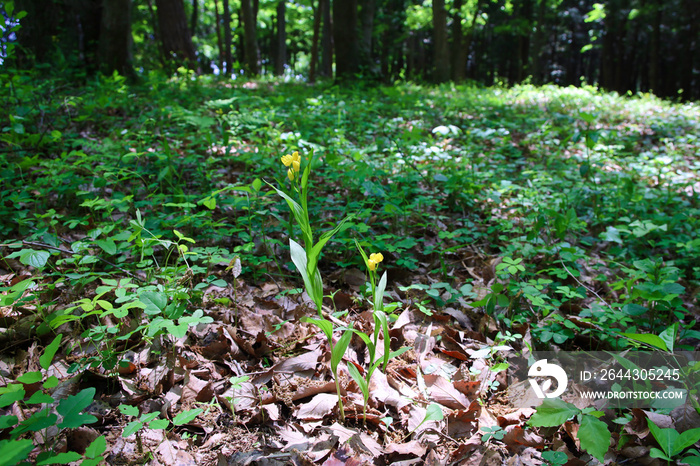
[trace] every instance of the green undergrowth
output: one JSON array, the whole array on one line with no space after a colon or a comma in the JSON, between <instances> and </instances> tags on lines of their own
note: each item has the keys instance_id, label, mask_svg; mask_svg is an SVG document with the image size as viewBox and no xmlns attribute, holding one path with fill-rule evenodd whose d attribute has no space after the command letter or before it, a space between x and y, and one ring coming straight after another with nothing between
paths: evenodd
<instances>
[{"instance_id":1,"label":"green undergrowth","mask_svg":"<svg viewBox=\"0 0 700 466\"><path fill-rule=\"evenodd\" d=\"M340 268L363 268L353 249L356 238L373 251L381 251L397 294L430 314L452 306L486 311L506 329L539 321L533 331L537 346L575 348L587 343L607 349L626 345L619 333L658 333L677 321L693 337L694 293L700 281L700 208L698 201L700 110L696 104L675 104L646 95L623 97L587 88L517 86L511 89L464 86L427 87L413 84L350 88L290 83L229 84L184 72L168 80L153 74L132 86L119 77L87 79L78 88L70 82L19 74L3 76L0 145L2 255L9 270L9 259L34 268L36 274L4 289L3 305L32 303L41 319L39 331L47 333L82 312L146 313L163 319L158 329L130 329L152 337L171 328L186 328L196 309L206 286L223 283L217 268L240 258L242 276L250 281L297 280L285 240L295 228L282 201L264 182L283 183L285 174L276 169L280 156L294 150L314 155L314 203L309 213L311 222L327 230L349 214L353 216L321 254L319 265L326 275ZM565 317L572 314L596 325L583 328ZM99 299L103 292L121 299L116 303Z\"/></svg>"}]
</instances>

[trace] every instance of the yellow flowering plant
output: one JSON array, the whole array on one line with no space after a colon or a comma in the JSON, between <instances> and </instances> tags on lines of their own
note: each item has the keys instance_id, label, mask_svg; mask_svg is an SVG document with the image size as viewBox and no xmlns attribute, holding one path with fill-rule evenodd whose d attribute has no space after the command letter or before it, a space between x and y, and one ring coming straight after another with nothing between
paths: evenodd
<instances>
[{"instance_id":1,"label":"yellow flowering plant","mask_svg":"<svg viewBox=\"0 0 700 466\"><path fill-rule=\"evenodd\" d=\"M300 180L299 175L301 168L301 155L296 151L291 154L286 155L281 158L282 163L287 169L287 176L292 183L293 191L298 194L300 203L282 190L274 186L270 185L287 203L295 219L301 230L304 246L302 246L290 237L290 247L292 260L302 276L307 293L314 303L320 317L323 297L323 288L322 281L318 267L318 260L321 252L326 243L334 236L352 216L348 216L339 222L333 229L322 234L318 241L314 244L313 232L310 224L308 210L308 190L309 177L313 160L313 155L307 163Z\"/></svg>"},{"instance_id":2,"label":"yellow flowering plant","mask_svg":"<svg viewBox=\"0 0 700 466\"><path fill-rule=\"evenodd\" d=\"M375 325L372 337L356 329L348 329L360 337L368 348L370 365L363 377L358 368L352 363L348 365L348 371L363 393L364 402L363 409L363 421L366 422L366 410L369 397L369 384L373 373L381 364L384 373L390 359L398 356L411 348L403 347L391 353L387 314L384 312L383 297L387 281L387 273L383 273L378 285L376 279L378 266L385 259L381 253L373 253L368 257L357 240L355 240L356 247L362 256L368 269L372 293L373 315ZM383 350L382 355L376 357L380 333L383 337Z\"/></svg>"},{"instance_id":3,"label":"yellow flowering plant","mask_svg":"<svg viewBox=\"0 0 700 466\"><path fill-rule=\"evenodd\" d=\"M301 168L301 155L296 151L291 154L284 155L281 159L282 164L287 168L287 178L291 181L293 192L297 194L300 202L296 201L293 197L277 187L270 185L287 203L301 231L304 243L303 247L290 237L290 243L291 259L302 276L307 293L315 305L319 318L310 318L305 316L302 321L312 323L321 329L327 338L331 351L331 371L334 377L338 399L338 403L341 421L345 421L345 416L338 373L338 366L346 351L352 335L350 329L344 329L337 343L333 342L334 324L322 315L323 286L318 264L319 257L323 247L340 229L352 216L346 217L331 230L323 233L315 244L308 212L309 177L313 160L313 155L307 163L300 180L299 175Z\"/></svg>"}]
</instances>

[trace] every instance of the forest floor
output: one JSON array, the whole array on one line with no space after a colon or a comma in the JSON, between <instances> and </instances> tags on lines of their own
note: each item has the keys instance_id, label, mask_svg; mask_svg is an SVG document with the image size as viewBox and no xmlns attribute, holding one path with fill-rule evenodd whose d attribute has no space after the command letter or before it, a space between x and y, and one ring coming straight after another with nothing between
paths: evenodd
<instances>
[{"instance_id":1,"label":"forest floor","mask_svg":"<svg viewBox=\"0 0 700 466\"><path fill-rule=\"evenodd\" d=\"M153 76L132 87L118 77L76 82L14 74L0 97L8 113L0 139L0 258L0 465L31 461L40 464L280 464L505 464L510 465L663 464L671 460L700 465L698 383L700 256L700 106L663 101L647 95L621 97L591 88L534 87L494 88L405 85L349 88L288 83L226 83L186 74L169 79ZM529 367L544 353L562 360L604 350L620 357L604 367L631 371L651 368L632 365L629 355L645 348L663 359L661 374L644 388L685 392L686 403L607 407L581 396L586 387L572 385L560 397L540 400L528 380ZM303 279L297 270L318 260L320 291L311 267ZM338 225L324 249L309 247ZM297 171L290 157L297 150L301 159Z\"/></svg>"}]
</instances>

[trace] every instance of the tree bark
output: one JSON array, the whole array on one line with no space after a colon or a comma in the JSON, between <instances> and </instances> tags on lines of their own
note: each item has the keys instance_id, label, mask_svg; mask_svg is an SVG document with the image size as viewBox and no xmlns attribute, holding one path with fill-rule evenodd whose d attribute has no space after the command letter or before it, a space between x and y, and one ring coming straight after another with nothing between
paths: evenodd
<instances>
[{"instance_id":1,"label":"tree bark","mask_svg":"<svg viewBox=\"0 0 700 466\"><path fill-rule=\"evenodd\" d=\"M244 30L244 42L246 63L248 72L253 76L257 76L260 72L259 61L259 51L257 41L257 22L256 13L250 0L241 0L241 7Z\"/></svg>"},{"instance_id":2,"label":"tree bark","mask_svg":"<svg viewBox=\"0 0 700 466\"><path fill-rule=\"evenodd\" d=\"M358 21L358 15L357 0L337 0L333 2L333 35L335 52L336 74L336 79L341 80L350 80L354 79L356 74L359 70L358 42L358 35L357 31Z\"/></svg>"},{"instance_id":3,"label":"tree bark","mask_svg":"<svg viewBox=\"0 0 700 466\"><path fill-rule=\"evenodd\" d=\"M156 0L157 12L161 38L167 58L175 59L176 63L183 63L192 69L196 68L196 54L187 25L187 21L184 8L183 0Z\"/></svg>"},{"instance_id":4,"label":"tree bark","mask_svg":"<svg viewBox=\"0 0 700 466\"><path fill-rule=\"evenodd\" d=\"M438 83L447 82L450 78L449 53L447 29L447 14L445 6L445 0L433 0L432 4L433 20L434 59L434 81Z\"/></svg>"},{"instance_id":5,"label":"tree bark","mask_svg":"<svg viewBox=\"0 0 700 466\"><path fill-rule=\"evenodd\" d=\"M333 51L333 45L332 26L330 0L320 0L319 4L322 20L321 43L321 57L319 75L327 77L332 77Z\"/></svg>"},{"instance_id":6,"label":"tree bark","mask_svg":"<svg viewBox=\"0 0 700 466\"><path fill-rule=\"evenodd\" d=\"M285 0L280 0L277 5L277 25L275 73L278 77L283 75L287 59L286 57L287 53L286 40L286 5Z\"/></svg>"},{"instance_id":7,"label":"tree bark","mask_svg":"<svg viewBox=\"0 0 700 466\"><path fill-rule=\"evenodd\" d=\"M314 84L316 75L316 68L318 60L318 47L320 27L321 17L321 0L320 0L315 8L312 7L314 11L313 32L309 73L309 82Z\"/></svg>"},{"instance_id":8,"label":"tree bark","mask_svg":"<svg viewBox=\"0 0 700 466\"><path fill-rule=\"evenodd\" d=\"M218 10L218 0L214 0L215 25L215 29L219 54L218 53L219 58L218 67L221 74L225 73L224 63L225 61L223 44L221 30L221 16Z\"/></svg>"},{"instance_id":9,"label":"tree bark","mask_svg":"<svg viewBox=\"0 0 700 466\"><path fill-rule=\"evenodd\" d=\"M190 21L190 32L193 37L196 35L197 24L198 22L198 17L199 9L198 0L192 0L192 11Z\"/></svg>"},{"instance_id":10,"label":"tree bark","mask_svg":"<svg viewBox=\"0 0 700 466\"><path fill-rule=\"evenodd\" d=\"M453 16L452 31L452 45L451 49L452 61L452 79L456 82L460 82L464 80L466 69L468 50L465 46L464 34L462 26L462 18L461 11L463 4L463 0L454 0L454 6L455 12Z\"/></svg>"},{"instance_id":11,"label":"tree bark","mask_svg":"<svg viewBox=\"0 0 700 466\"><path fill-rule=\"evenodd\" d=\"M100 67L104 73L111 74L115 71L124 76L133 78L134 74L132 65L133 59L132 53L133 43L131 24L131 0L103 0L98 52Z\"/></svg>"},{"instance_id":12,"label":"tree bark","mask_svg":"<svg viewBox=\"0 0 700 466\"><path fill-rule=\"evenodd\" d=\"M223 35L224 57L225 65L224 70L229 78L233 71L232 68L233 59L232 54L232 41L231 12L229 2L229 0L223 0Z\"/></svg>"},{"instance_id":13,"label":"tree bark","mask_svg":"<svg viewBox=\"0 0 700 466\"><path fill-rule=\"evenodd\" d=\"M360 31L361 31L359 47L359 57L361 66L371 72L373 67L372 44L372 39L374 28L374 22L376 7L376 0L360 0L360 14L359 18L360 22Z\"/></svg>"}]
</instances>

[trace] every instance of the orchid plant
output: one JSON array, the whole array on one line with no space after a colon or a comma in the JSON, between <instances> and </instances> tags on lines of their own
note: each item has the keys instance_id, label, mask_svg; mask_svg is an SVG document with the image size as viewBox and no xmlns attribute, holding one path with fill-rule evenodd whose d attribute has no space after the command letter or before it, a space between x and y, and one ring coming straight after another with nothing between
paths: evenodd
<instances>
[{"instance_id":1,"label":"orchid plant","mask_svg":"<svg viewBox=\"0 0 700 466\"><path fill-rule=\"evenodd\" d=\"M280 159L287 170L287 177L291 183L292 191L292 196L277 187L270 185L287 203L302 233L304 247L290 238L291 259L302 276L307 293L316 306L318 318L303 317L302 321L311 323L319 327L327 338L331 351L331 369L335 382L341 421L344 421L345 416L338 373L338 366L348 347L352 334L349 329L342 329L342 334L335 344L333 340L334 324L322 315L323 286L318 264L320 253L325 245L342 227L352 216L346 217L331 230L323 233L315 244L313 233L309 218L308 209L309 178L313 159L313 155L309 160L300 179L301 165L302 160L297 150L290 154L285 155ZM298 197L299 203L291 196Z\"/></svg>"}]
</instances>

